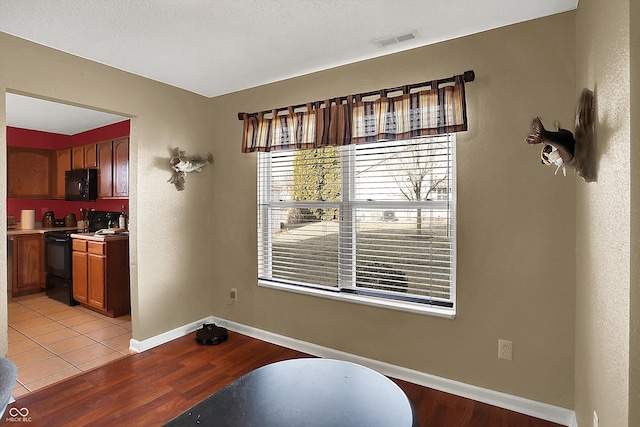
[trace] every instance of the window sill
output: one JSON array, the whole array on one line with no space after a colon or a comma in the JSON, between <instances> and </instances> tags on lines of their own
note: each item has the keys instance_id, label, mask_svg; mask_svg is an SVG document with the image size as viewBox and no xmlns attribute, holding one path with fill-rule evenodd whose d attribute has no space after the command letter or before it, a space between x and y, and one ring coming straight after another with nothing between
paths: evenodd
<instances>
[{"instance_id":1,"label":"window sill","mask_svg":"<svg viewBox=\"0 0 640 427\"><path fill-rule=\"evenodd\" d=\"M262 287L287 291L313 296L331 299L340 301L349 302L390 309L419 314L429 315L443 318L454 319L456 314L454 308L443 308L430 305L392 300L332 291L312 288L306 288L274 282L267 280L258 280L258 285Z\"/></svg>"}]
</instances>

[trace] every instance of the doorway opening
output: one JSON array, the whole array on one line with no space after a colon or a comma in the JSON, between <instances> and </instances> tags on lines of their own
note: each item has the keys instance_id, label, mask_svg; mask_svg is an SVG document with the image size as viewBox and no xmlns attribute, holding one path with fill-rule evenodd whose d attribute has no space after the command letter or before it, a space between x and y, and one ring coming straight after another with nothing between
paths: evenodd
<instances>
[{"instance_id":1,"label":"doorway opening","mask_svg":"<svg viewBox=\"0 0 640 427\"><path fill-rule=\"evenodd\" d=\"M19 368L18 383L13 397L19 396L77 373L107 363L128 353L132 332L130 313L114 318L107 315L107 309L101 310L89 305L69 305L48 298L45 293L46 279L38 270L37 261L45 256L39 242L44 230L40 218L52 212L55 219L72 215L83 220L82 212L91 210L117 213L128 210L129 199L128 190L130 117L14 93L6 93L7 159L8 182L6 195L8 273L7 282L9 356ZM106 171L108 162L112 162L111 172L102 174L104 190L95 202L78 202L64 200L64 169L91 168ZM18 227L9 228L20 223L21 211L34 211L34 224L28 241ZM114 142L126 145L126 153L118 144L120 169L115 169ZM25 262L17 263L24 256L37 265L28 272ZM38 161L30 161L31 154ZM116 186L114 176L120 180ZM112 184L109 190L106 183Z\"/></svg>"}]
</instances>

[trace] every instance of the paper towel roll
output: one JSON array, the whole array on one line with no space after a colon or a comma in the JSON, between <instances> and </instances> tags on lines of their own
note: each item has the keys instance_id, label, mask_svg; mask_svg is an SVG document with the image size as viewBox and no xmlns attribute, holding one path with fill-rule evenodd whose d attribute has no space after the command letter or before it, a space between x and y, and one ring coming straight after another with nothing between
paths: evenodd
<instances>
[{"instance_id":1,"label":"paper towel roll","mask_svg":"<svg viewBox=\"0 0 640 427\"><path fill-rule=\"evenodd\" d=\"M21 217L20 228L23 229L34 229L35 225L35 210L22 210L21 213Z\"/></svg>"}]
</instances>

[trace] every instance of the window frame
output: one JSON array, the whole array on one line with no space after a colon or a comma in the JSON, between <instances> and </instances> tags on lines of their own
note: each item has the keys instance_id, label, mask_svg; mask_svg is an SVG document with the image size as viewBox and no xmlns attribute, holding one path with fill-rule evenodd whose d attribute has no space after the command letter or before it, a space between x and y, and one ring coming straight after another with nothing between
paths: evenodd
<instances>
[{"instance_id":1,"label":"window frame","mask_svg":"<svg viewBox=\"0 0 640 427\"><path fill-rule=\"evenodd\" d=\"M340 213L339 229L343 236L353 239L356 228L354 211L359 208L381 208L393 205L397 209L398 201L361 201L353 200L355 181L355 167L356 157L346 151L356 149L355 145L341 147L341 165L348 165L341 168L341 200L309 202L293 201L275 201L268 197L269 203L258 203L258 214L265 218L266 226L262 227L258 224L258 233L263 233L258 239L258 285L261 287L287 291L295 293L372 306L440 317L454 319L457 311L457 295L456 282L457 256L456 209L457 205L456 134L444 134L451 141L447 152L451 159L451 200L446 201L434 200L426 202L429 206L449 206L447 211L452 228L450 258L450 280L449 289L452 308L438 305L412 301L411 297L385 297L370 291L358 289L355 285L355 244L350 245L351 254L345 256L352 258L348 264L351 268L345 268L340 252L345 250L338 246L338 271L339 283L343 282L351 276L351 286L342 286L331 287L319 284L311 285L287 283L283 281L262 278L260 273L264 267L268 273L264 276L271 277L271 259L272 235L274 224L269 214L271 207L338 208ZM264 200L265 194L271 196L272 168L272 153L259 153L257 164L259 177L258 182L258 200ZM403 206L416 206L425 207L424 202L402 201ZM267 169L263 163L266 157L270 163ZM397 141L388 141L393 144Z\"/></svg>"}]
</instances>

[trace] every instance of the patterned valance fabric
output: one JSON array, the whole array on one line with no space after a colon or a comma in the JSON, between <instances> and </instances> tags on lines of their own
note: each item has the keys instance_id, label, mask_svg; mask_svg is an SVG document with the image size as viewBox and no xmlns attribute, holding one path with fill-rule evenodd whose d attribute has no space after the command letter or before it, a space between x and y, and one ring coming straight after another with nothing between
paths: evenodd
<instances>
[{"instance_id":1,"label":"patterned valance fabric","mask_svg":"<svg viewBox=\"0 0 640 427\"><path fill-rule=\"evenodd\" d=\"M445 84L439 81L430 82L430 88L414 92L410 92L410 86L404 86L398 96L388 96L389 89L380 91L376 99L364 100L372 96L354 95L321 102L309 103L301 107L289 107L284 110L275 110L269 113L262 112L255 114L238 114L244 123L242 146L242 152L270 151L286 149L303 149L387 140L398 140L464 131L467 130L467 123L465 89L465 74L454 77Z\"/></svg>"}]
</instances>

